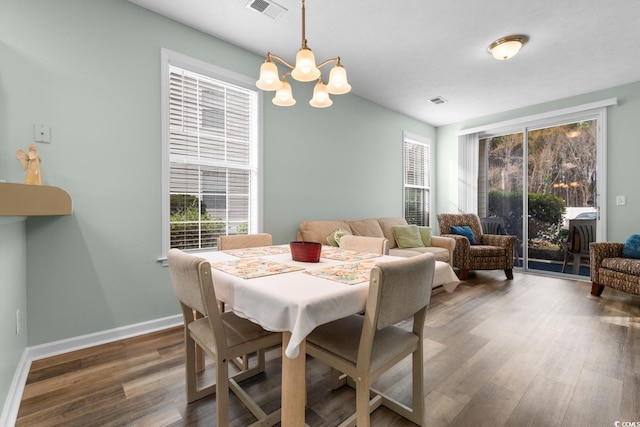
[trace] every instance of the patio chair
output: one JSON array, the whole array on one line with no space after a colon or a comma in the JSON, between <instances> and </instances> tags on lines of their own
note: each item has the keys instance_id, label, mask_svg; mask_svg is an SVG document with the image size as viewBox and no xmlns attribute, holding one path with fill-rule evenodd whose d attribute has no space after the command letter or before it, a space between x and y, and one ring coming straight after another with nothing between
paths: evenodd
<instances>
[{"instance_id":1,"label":"patio chair","mask_svg":"<svg viewBox=\"0 0 640 427\"><path fill-rule=\"evenodd\" d=\"M569 221L569 232L567 240L564 245L564 260L562 270L563 274L570 259L573 265L573 274L579 274L579 270L582 257L589 259L590 255L589 248L590 243L595 242L596 232L596 219L573 219Z\"/></svg>"}]
</instances>

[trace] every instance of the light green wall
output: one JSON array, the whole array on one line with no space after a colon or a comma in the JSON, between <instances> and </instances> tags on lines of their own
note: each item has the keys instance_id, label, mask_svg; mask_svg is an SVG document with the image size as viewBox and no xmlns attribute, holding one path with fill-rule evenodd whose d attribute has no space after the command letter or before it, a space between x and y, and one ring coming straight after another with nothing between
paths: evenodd
<instances>
[{"instance_id":1,"label":"light green wall","mask_svg":"<svg viewBox=\"0 0 640 427\"><path fill-rule=\"evenodd\" d=\"M24 219L0 217L0 402L4 402L7 396L7 392L15 373L19 361L26 347L27 342L26 315L26 290L27 286L26 269L26 229ZM20 310L21 330L20 334L16 334L16 310Z\"/></svg>"},{"instance_id":2,"label":"light green wall","mask_svg":"<svg viewBox=\"0 0 640 427\"><path fill-rule=\"evenodd\" d=\"M38 144L44 183L64 188L73 198L74 214L68 217L30 218L27 222L27 288L28 346L178 314L178 306L172 294L167 270L156 261L161 254L161 214L160 47L164 47L256 78L262 58L121 0L38 0L0 1L0 178L20 183L24 176L14 152L32 142L33 123L51 125L52 144ZM323 111L307 105L312 88L303 84L293 87L299 103L291 109L274 107L269 96L264 97L264 230L272 233L277 244L294 239L297 224L306 218L348 218L401 215L401 139L403 129L434 139L435 128L349 94L334 98L334 106Z\"/></svg>"},{"instance_id":3,"label":"light green wall","mask_svg":"<svg viewBox=\"0 0 640 427\"><path fill-rule=\"evenodd\" d=\"M640 146L637 127L640 114L640 82L622 86L507 112L438 128L436 137L438 148L437 162L439 166L437 173L437 184L440 191L437 200L438 212L456 212L458 204L457 197L457 178L458 138L455 134L461 130L580 105L612 98L618 98L618 104L607 109L608 120L607 125L607 240L624 242L629 235L639 233L638 219L640 215L640 192L637 185L638 160L640 156ZM614 199L618 195L625 195L627 204L623 206L617 206Z\"/></svg>"}]
</instances>

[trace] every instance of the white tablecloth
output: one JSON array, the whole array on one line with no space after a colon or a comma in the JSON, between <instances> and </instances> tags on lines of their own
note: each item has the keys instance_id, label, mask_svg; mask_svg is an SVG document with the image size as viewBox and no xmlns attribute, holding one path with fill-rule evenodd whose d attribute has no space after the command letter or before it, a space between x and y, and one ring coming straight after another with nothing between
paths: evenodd
<instances>
[{"instance_id":1,"label":"white tablecloth","mask_svg":"<svg viewBox=\"0 0 640 427\"><path fill-rule=\"evenodd\" d=\"M299 271L254 278L246 279L212 268L212 273L217 298L224 302L238 315L247 318L269 330L278 332L291 331L291 339L285 351L286 356L293 359L298 356L300 344L316 326L363 311L365 307L369 282L350 285L318 277ZM290 253L262 256L263 259L301 267L307 271L345 263L323 258L317 263L304 263L293 261ZM449 264L436 261L436 270L433 287L441 285L449 292L453 292L459 281ZM213 263L223 261L239 259L224 252L212 252L197 253ZM375 261L384 261L398 259L398 257L380 256Z\"/></svg>"}]
</instances>

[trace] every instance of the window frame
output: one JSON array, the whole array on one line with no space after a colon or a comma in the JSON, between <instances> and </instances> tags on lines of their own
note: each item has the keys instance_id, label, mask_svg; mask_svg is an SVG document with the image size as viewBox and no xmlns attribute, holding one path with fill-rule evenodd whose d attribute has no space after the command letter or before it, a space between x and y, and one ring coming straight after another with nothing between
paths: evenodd
<instances>
[{"instance_id":1,"label":"window frame","mask_svg":"<svg viewBox=\"0 0 640 427\"><path fill-rule=\"evenodd\" d=\"M169 94L170 74L169 67L173 66L226 83L254 91L257 97L256 116L257 121L255 154L256 158L256 194L251 196L251 200L255 201L255 206L251 207L249 233L259 233L263 227L263 107L263 95L255 86L255 79L241 74L165 48L161 48L161 103L162 175L162 183L161 187L162 195L162 243L160 260L166 260L167 253L170 248L170 136L169 109ZM202 248L193 251L212 250L215 248Z\"/></svg>"},{"instance_id":2,"label":"window frame","mask_svg":"<svg viewBox=\"0 0 640 427\"><path fill-rule=\"evenodd\" d=\"M434 221L435 203L435 186L434 179L435 175L433 158L435 158L434 145L430 138L404 131L403 130L402 147L402 216L406 219L406 190L409 188L415 188L422 189L428 196L427 211L426 209L427 222L423 226L431 227ZM425 159L423 160L425 169L424 176L428 181L426 185L416 185L407 183L407 165L405 161L406 148L408 143L423 145L427 154Z\"/></svg>"}]
</instances>

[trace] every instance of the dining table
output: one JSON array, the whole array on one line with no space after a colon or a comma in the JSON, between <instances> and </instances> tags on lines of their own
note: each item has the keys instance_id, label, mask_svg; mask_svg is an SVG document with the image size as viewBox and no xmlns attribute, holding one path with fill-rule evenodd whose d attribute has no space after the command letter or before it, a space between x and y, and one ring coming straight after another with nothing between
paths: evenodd
<instances>
[{"instance_id":1,"label":"dining table","mask_svg":"<svg viewBox=\"0 0 640 427\"><path fill-rule=\"evenodd\" d=\"M289 245L273 245L275 246L217 251L204 251L197 254L210 262L216 297L237 314L258 324L267 330L283 333L282 356L281 424L284 427L305 425L306 385L306 337L319 325L364 311L368 293L370 271L377 262L399 259L393 256L351 251L324 245L318 262L302 262L293 260ZM433 287L441 285L447 291L451 293L460 282L448 263L437 261Z\"/></svg>"}]
</instances>

